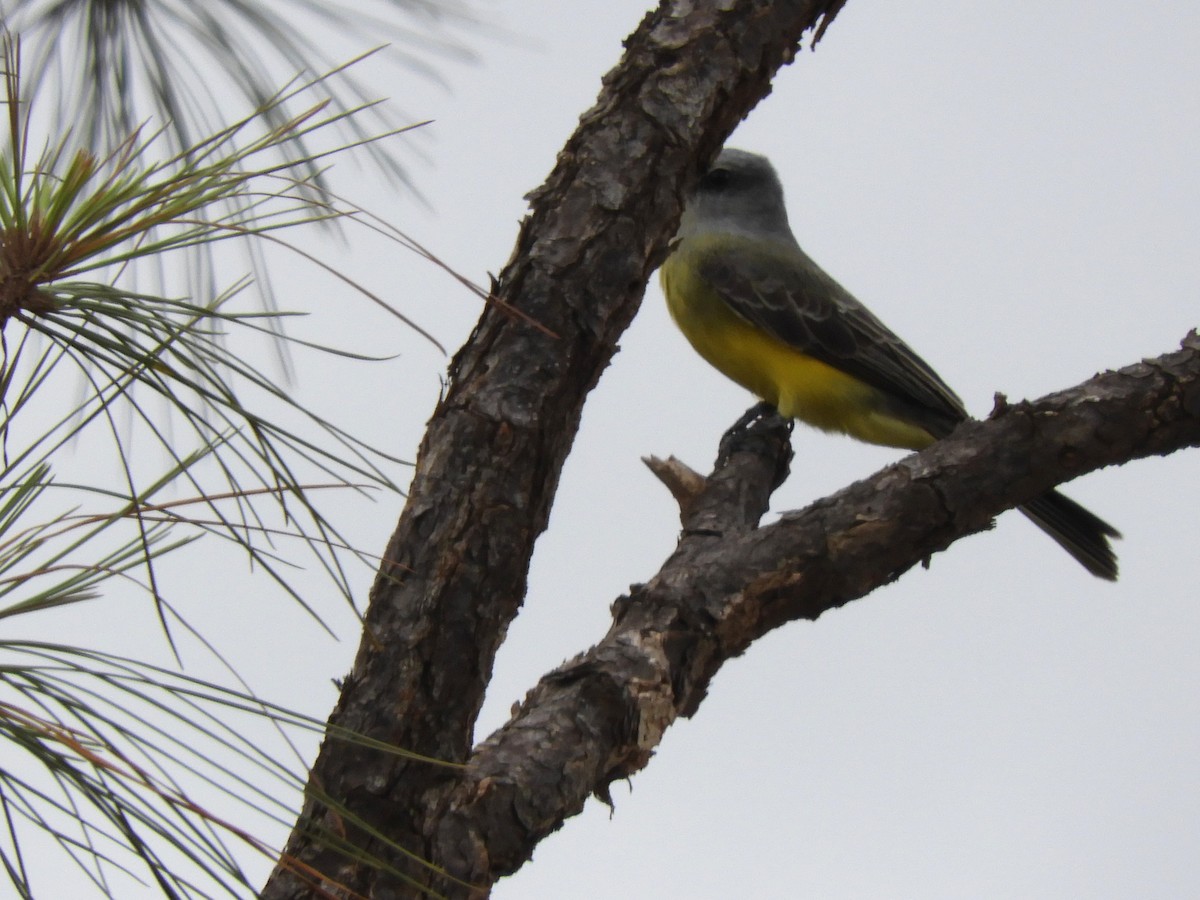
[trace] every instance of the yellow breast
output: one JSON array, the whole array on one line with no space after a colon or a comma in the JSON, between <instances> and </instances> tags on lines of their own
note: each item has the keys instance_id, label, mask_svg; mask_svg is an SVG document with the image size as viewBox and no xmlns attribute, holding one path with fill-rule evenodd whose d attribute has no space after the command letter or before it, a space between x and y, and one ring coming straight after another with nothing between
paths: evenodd
<instances>
[{"instance_id":1,"label":"yellow breast","mask_svg":"<svg viewBox=\"0 0 1200 900\"><path fill-rule=\"evenodd\" d=\"M704 250L700 241L682 241L662 267L660 276L671 317L698 353L721 372L788 416L824 430L845 433L867 442L917 450L933 442L928 432L885 411L885 396L874 387L808 355L762 331L734 312L699 274L693 260Z\"/></svg>"}]
</instances>

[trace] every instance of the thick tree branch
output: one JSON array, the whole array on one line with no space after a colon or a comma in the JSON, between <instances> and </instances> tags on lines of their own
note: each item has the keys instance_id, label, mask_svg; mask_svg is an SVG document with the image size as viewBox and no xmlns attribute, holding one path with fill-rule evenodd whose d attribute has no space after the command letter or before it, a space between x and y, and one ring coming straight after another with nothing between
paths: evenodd
<instances>
[{"instance_id":1,"label":"thick tree branch","mask_svg":"<svg viewBox=\"0 0 1200 900\"><path fill-rule=\"evenodd\" d=\"M589 793L607 799L607 785L642 768L674 719L695 712L715 671L761 636L789 620L815 618L887 583L961 536L988 528L993 517L1064 481L1102 467L1200 444L1200 338L1193 332L1178 352L1096 377L1075 388L1011 407L1001 404L988 422L967 422L950 437L776 523L754 529L789 460L788 427L775 416L735 435L700 493L689 495L690 509L677 550L651 581L615 603L613 627L600 643L543 678L507 724L479 746L441 818L436 855L485 885L525 862L537 841L581 809Z\"/></svg>"},{"instance_id":2,"label":"thick tree branch","mask_svg":"<svg viewBox=\"0 0 1200 900\"><path fill-rule=\"evenodd\" d=\"M497 282L498 304L489 307L451 365L448 391L429 424L406 505L372 592L363 641L330 723L443 760L465 760L496 650L522 601L533 543L546 524L562 465L576 432L584 399L611 358L678 219L682 195L742 117L768 92L771 75L796 52L800 37L845 0L665 0L627 41L625 57L604 79L601 95L560 154L556 169L534 194L513 255ZM358 894L411 893L432 875L394 850L392 843L439 862L438 819L454 780L452 773L357 746L327 739L311 775L309 799L264 898L317 896L303 871L321 871ZM406 876L345 857L324 835L342 835ZM379 841L350 823L361 822L390 840ZM458 873L453 853L446 864L463 877L475 877L475 866ZM316 801L320 793L332 799L346 815Z\"/></svg>"}]
</instances>

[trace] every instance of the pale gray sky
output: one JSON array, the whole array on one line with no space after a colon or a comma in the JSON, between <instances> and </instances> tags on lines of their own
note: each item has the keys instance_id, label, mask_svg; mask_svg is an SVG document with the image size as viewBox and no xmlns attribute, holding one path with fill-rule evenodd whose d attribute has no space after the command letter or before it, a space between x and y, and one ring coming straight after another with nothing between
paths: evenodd
<instances>
[{"instance_id":1,"label":"pale gray sky","mask_svg":"<svg viewBox=\"0 0 1200 900\"><path fill-rule=\"evenodd\" d=\"M1124 532L1118 585L1095 581L1019 515L1004 515L995 531L964 540L890 587L817 621L783 627L721 671L696 718L673 726L648 769L614 790L615 813L595 801L537 849L533 863L495 890L501 900L639 898L1066 898L1185 897L1200 880L1200 662L1195 578L1200 569L1200 456L1193 452L1093 474L1066 489ZM1200 7L1189 2L960 4L851 0L815 53L803 52L729 143L770 155L782 174L795 232L807 251L941 372L976 414L986 414L997 390L1016 400L1072 385L1099 371L1170 350L1197 321L1200 292ZM529 597L501 652L478 738L497 726L540 675L604 635L612 599L654 572L673 547L678 518L670 497L639 463L643 454L674 455L705 471L721 434L751 400L698 359L669 323L656 283L589 404L548 531L537 547ZM379 86L415 117L437 120L416 142L433 163L413 170L429 208L381 192L371 173L339 162L344 193L398 224L475 280L507 261L528 191L538 185L647 6L637 0L579 3L495 2L491 15L520 40L481 39L482 64L449 69L450 95L417 81ZM322 310L313 332L401 359L372 370L302 371L298 390L410 456L435 397L446 360L401 333L392 347L366 306L339 292L313 291L312 272L286 260L280 288L285 304ZM205 579L193 588L248 678L264 695L324 717L358 641L351 622L334 609L342 643L327 638L280 601L217 602ZM468 334L478 302L430 267L388 246L356 241L345 265L454 347ZM798 508L894 460L897 453L798 428L792 477L776 496L775 510ZM380 550L399 509L390 501L357 511L354 532L368 549Z\"/></svg>"},{"instance_id":2,"label":"pale gray sky","mask_svg":"<svg viewBox=\"0 0 1200 900\"><path fill-rule=\"evenodd\" d=\"M1116 587L1093 580L1018 515L1005 516L995 532L965 540L891 587L815 623L786 626L722 671L696 719L671 729L650 768L615 790L615 815L596 802L537 849L533 863L495 892L501 898L692 897L951 898L1180 897L1200 882L1200 688L1194 579L1200 538L1200 458L1188 454L1092 475L1067 490L1122 528L1122 580ZM1119 4L899 4L851 0L816 53L802 53L729 143L768 154L781 170L795 231L808 252L939 369L978 415L989 411L994 391L1030 398L1170 348L1200 320L1200 60L1193 51L1200 13L1192 3L1159 3L1135 16ZM677 519L671 500L637 462L644 453L676 454L701 469L712 461L718 436L748 403L743 393L706 367L671 329L656 285L591 401L548 533L539 546L530 596L501 656L483 728L498 724L538 674L601 636L611 598L653 573L672 546ZM513 10L514 27L536 24L546 50L487 53L486 76L455 87L473 120L465 126L439 115L438 175L456 181L441 151L472 154L458 174L487 168L487 193L515 177L504 203L536 184L644 7L614 3ZM873 471L897 454L798 429L793 474L774 502L777 509L795 508ZM471 178L470 194L430 195L440 223L455 223L481 183ZM503 214L480 226L501 231L489 268L506 258L513 233ZM472 148L458 135L479 127L517 146ZM469 243L463 265L482 265Z\"/></svg>"}]
</instances>

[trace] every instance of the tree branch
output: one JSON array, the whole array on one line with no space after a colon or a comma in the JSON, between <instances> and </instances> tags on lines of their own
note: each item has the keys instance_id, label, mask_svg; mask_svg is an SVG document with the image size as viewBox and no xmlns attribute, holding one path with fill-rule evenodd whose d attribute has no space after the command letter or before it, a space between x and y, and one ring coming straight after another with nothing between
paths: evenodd
<instances>
[{"instance_id":1,"label":"tree branch","mask_svg":"<svg viewBox=\"0 0 1200 900\"><path fill-rule=\"evenodd\" d=\"M964 423L952 436L778 522L755 529L772 490L783 478L790 455L789 428L775 416L728 435L715 471L690 503L679 547L653 579L614 603L614 623L602 642L544 677L505 725L479 746L440 818L436 857L477 882L489 884L528 860L535 843L581 809L589 793L608 801L608 784L642 768L675 718L695 713L716 670L770 630L795 619L814 619L891 581L961 536L989 528L994 517L1083 472L1200 444L1200 338L1193 331L1178 352L1098 376L1074 388L1014 407L1001 403L989 421Z\"/></svg>"},{"instance_id":2,"label":"tree branch","mask_svg":"<svg viewBox=\"0 0 1200 900\"><path fill-rule=\"evenodd\" d=\"M583 116L546 183L531 195L531 214L522 224L512 258L496 283L497 304L489 306L450 368L449 386L422 441L410 495L371 593L362 642L330 724L439 759L464 760L497 648L522 601L534 541L545 527L561 469L575 435L584 399L609 361L678 220L682 197L740 119L769 91L770 77L795 54L801 35L840 7L845 0L665 0L627 40L625 58L605 78L597 105ZM307 897L320 893L303 872L323 872L340 884L336 891L413 893L433 876L395 848L437 860L438 816L455 781L451 772L327 738L310 777L309 797L279 865L262 892L266 898ZM346 858L331 834L388 863L394 871Z\"/></svg>"}]
</instances>

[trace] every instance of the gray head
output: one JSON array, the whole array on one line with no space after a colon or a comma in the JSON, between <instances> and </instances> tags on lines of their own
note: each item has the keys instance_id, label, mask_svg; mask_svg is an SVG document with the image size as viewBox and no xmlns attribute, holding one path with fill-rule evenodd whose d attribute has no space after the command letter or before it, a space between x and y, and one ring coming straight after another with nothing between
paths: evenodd
<instances>
[{"instance_id":1,"label":"gray head","mask_svg":"<svg viewBox=\"0 0 1200 900\"><path fill-rule=\"evenodd\" d=\"M724 149L702 178L687 202L679 231L680 237L717 231L745 233L760 237L767 236L792 241L785 206L782 185L773 167L766 157L736 149Z\"/></svg>"}]
</instances>

